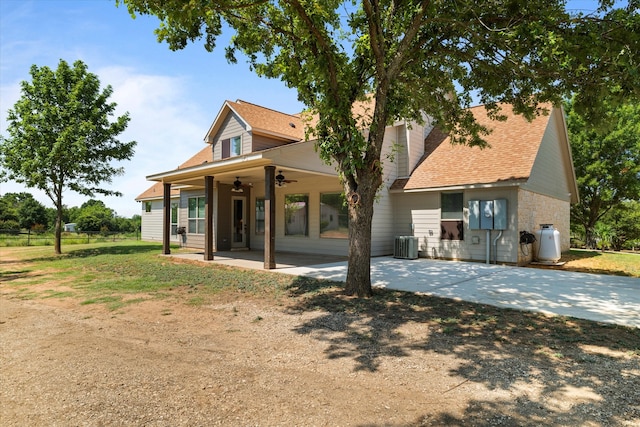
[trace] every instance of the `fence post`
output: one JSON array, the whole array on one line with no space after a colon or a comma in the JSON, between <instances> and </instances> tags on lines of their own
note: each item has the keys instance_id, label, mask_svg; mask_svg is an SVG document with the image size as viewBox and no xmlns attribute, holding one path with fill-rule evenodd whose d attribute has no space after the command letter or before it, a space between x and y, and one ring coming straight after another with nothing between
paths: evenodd
<instances>
[{"instance_id":1,"label":"fence post","mask_svg":"<svg viewBox=\"0 0 640 427\"><path fill-rule=\"evenodd\" d=\"M30 241L31 229L28 229L28 233L27 246L30 246Z\"/></svg>"}]
</instances>

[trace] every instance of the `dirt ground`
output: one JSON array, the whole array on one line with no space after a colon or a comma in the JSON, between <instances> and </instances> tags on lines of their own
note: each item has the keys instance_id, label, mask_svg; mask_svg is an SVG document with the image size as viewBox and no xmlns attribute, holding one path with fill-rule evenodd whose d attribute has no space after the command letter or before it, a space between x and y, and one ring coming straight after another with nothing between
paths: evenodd
<instances>
[{"instance_id":1,"label":"dirt ground","mask_svg":"<svg viewBox=\"0 0 640 427\"><path fill-rule=\"evenodd\" d=\"M615 346L615 328L611 328L611 344L564 339L551 346L535 345L526 333L519 340L451 329L427 319L428 313L399 307L359 312L333 311L294 301L277 301L239 294L221 294L212 305L194 307L180 302L179 289L174 298L136 303L114 312L101 305L81 305L75 298L21 300L9 289L0 287L0 426L366 426L529 426L640 426L640 342Z\"/></svg>"}]
</instances>

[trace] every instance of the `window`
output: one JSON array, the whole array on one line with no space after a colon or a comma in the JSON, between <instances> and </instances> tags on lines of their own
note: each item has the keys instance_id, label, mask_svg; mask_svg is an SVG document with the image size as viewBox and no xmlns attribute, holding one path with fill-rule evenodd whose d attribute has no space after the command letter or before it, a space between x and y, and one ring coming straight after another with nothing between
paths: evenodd
<instances>
[{"instance_id":1,"label":"window","mask_svg":"<svg viewBox=\"0 0 640 427\"><path fill-rule=\"evenodd\" d=\"M196 197L194 198L188 198L188 233L197 234L204 234L205 226L205 197Z\"/></svg>"},{"instance_id":2,"label":"window","mask_svg":"<svg viewBox=\"0 0 640 427\"><path fill-rule=\"evenodd\" d=\"M290 236L308 236L308 195L304 194L291 194L289 195L285 195L285 235Z\"/></svg>"},{"instance_id":3,"label":"window","mask_svg":"<svg viewBox=\"0 0 640 427\"><path fill-rule=\"evenodd\" d=\"M348 209L343 193L326 193L320 195L320 238L348 238Z\"/></svg>"},{"instance_id":4,"label":"window","mask_svg":"<svg viewBox=\"0 0 640 427\"><path fill-rule=\"evenodd\" d=\"M178 204L176 203L172 203L171 206L171 234L173 235L177 235L178 219Z\"/></svg>"},{"instance_id":5,"label":"window","mask_svg":"<svg viewBox=\"0 0 640 427\"><path fill-rule=\"evenodd\" d=\"M242 154L242 150L241 137L237 136L230 139L230 155L231 157L236 156L238 156Z\"/></svg>"},{"instance_id":6,"label":"window","mask_svg":"<svg viewBox=\"0 0 640 427\"><path fill-rule=\"evenodd\" d=\"M223 159L235 156L238 156L242 154L242 141L241 136L237 136L232 138L222 140L222 157Z\"/></svg>"},{"instance_id":7,"label":"window","mask_svg":"<svg viewBox=\"0 0 640 427\"><path fill-rule=\"evenodd\" d=\"M148 202L144 202L144 208L146 213L150 213L152 209L152 202L146 201Z\"/></svg>"},{"instance_id":8,"label":"window","mask_svg":"<svg viewBox=\"0 0 640 427\"><path fill-rule=\"evenodd\" d=\"M255 234L265 234L265 202L264 198L260 198L256 200L255 224Z\"/></svg>"},{"instance_id":9,"label":"window","mask_svg":"<svg viewBox=\"0 0 640 427\"><path fill-rule=\"evenodd\" d=\"M441 193L441 240L463 240L463 231L464 227L463 216L463 193Z\"/></svg>"}]
</instances>

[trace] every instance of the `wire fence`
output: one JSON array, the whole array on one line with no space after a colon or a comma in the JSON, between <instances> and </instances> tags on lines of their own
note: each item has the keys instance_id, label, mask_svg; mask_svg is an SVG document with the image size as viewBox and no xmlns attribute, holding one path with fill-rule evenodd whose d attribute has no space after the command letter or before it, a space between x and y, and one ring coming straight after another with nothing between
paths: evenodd
<instances>
[{"instance_id":1,"label":"wire fence","mask_svg":"<svg viewBox=\"0 0 640 427\"><path fill-rule=\"evenodd\" d=\"M54 233L48 232L36 232L29 230L0 230L0 247L35 246L45 246L54 245L55 241L55 237ZM90 243L129 240L140 240L140 232L129 233L117 232L62 232L61 237L61 243L66 244L83 244Z\"/></svg>"}]
</instances>

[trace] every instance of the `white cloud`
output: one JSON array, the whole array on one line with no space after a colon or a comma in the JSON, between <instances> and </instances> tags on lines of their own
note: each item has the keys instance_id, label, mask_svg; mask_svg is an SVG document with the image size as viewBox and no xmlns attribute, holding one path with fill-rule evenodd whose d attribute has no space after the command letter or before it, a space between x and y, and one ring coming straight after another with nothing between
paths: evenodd
<instances>
[{"instance_id":1,"label":"white cloud","mask_svg":"<svg viewBox=\"0 0 640 427\"><path fill-rule=\"evenodd\" d=\"M109 100L117 104L116 117L128 111L131 119L127 128L118 138L121 142L137 141L136 152L132 160L119 163L125 170L125 175L114 178L112 183L102 187L123 192L123 197L113 197L101 198L107 206L115 210L121 216L129 217L140 212L140 205L133 199L153 184L145 180L145 176L158 172L173 169L193 155L204 146L203 138L213 117L205 117L200 106L189 97L185 78L139 73L133 68L113 66L92 71L99 77L103 86L112 85L113 93ZM41 193L24 187L15 183L1 183L0 193L26 191L33 193L36 198L47 206L51 205L49 199ZM19 98L19 85L16 83L0 88L4 107L5 101L9 109ZM69 206L80 206L87 198L70 192L64 196L64 203ZM6 129L4 114L2 120L2 130Z\"/></svg>"}]
</instances>

